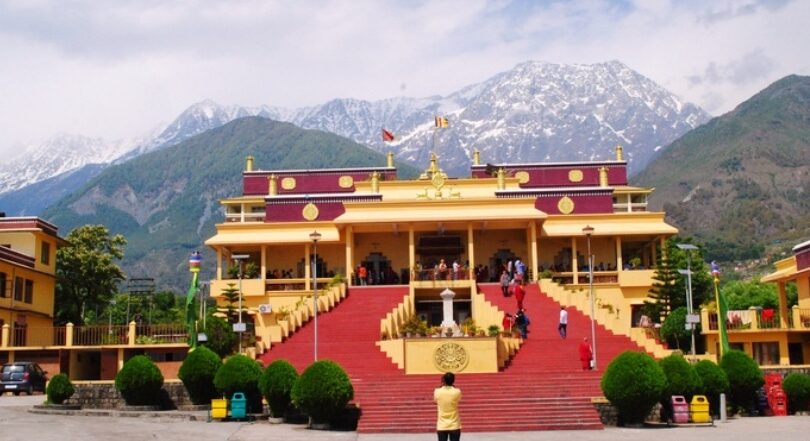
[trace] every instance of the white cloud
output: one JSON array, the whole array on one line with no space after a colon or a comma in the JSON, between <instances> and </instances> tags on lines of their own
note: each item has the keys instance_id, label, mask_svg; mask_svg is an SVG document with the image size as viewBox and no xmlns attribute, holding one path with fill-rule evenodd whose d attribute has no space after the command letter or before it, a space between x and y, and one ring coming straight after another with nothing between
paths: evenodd
<instances>
[{"instance_id":1,"label":"white cloud","mask_svg":"<svg viewBox=\"0 0 810 441\"><path fill-rule=\"evenodd\" d=\"M800 1L609 1L605 0L529 2L519 1L388 1L358 0L350 2L298 1L167 2L159 1L76 2L38 1L0 2L0 152L60 131L112 138L134 136L174 117L191 103L207 98L226 104L297 106L316 104L337 97L376 99L398 95L423 96L448 93L531 59L578 64L618 59L676 93L716 114L726 111L782 76L794 73L809 75L806 48L810 38L810 2Z\"/></svg>"}]
</instances>

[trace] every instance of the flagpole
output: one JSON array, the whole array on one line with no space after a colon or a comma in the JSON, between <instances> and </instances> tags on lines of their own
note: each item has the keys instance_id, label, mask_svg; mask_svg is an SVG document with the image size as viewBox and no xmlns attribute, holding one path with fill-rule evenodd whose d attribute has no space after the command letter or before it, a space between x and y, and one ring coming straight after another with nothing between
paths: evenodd
<instances>
[{"instance_id":1,"label":"flagpole","mask_svg":"<svg viewBox=\"0 0 810 441\"><path fill-rule=\"evenodd\" d=\"M717 315L717 323L720 342L719 349L719 356L718 361L729 350L727 333L726 328L726 324L727 306L725 306L725 300L721 298L721 294L719 290L720 278L719 279L720 271L719 266L714 260L711 264L711 272L713 276L713 282L714 286Z\"/></svg>"}]
</instances>

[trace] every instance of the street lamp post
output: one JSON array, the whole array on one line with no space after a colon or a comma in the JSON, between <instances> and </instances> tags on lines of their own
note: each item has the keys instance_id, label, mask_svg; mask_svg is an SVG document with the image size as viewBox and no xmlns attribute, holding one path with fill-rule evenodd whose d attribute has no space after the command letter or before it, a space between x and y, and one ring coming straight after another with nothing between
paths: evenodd
<instances>
[{"instance_id":1,"label":"street lamp post","mask_svg":"<svg viewBox=\"0 0 810 441\"><path fill-rule=\"evenodd\" d=\"M246 328L242 321L243 315L243 309L242 305L243 299L242 287L243 271L243 262L251 257L247 254L235 254L230 257L239 265L238 270L239 286L238 309L239 307L238 316L238 324L234 325L234 331L239 334L239 352L241 355L242 349L242 337Z\"/></svg>"},{"instance_id":2,"label":"street lamp post","mask_svg":"<svg viewBox=\"0 0 810 441\"><path fill-rule=\"evenodd\" d=\"M582 230L586 237L587 243L589 278L589 288L591 317L591 330L592 358L593 362L592 369L597 370L597 346L595 328L595 302L593 284L593 256L591 250L591 236L594 232L594 228L587 224Z\"/></svg>"},{"instance_id":3,"label":"street lamp post","mask_svg":"<svg viewBox=\"0 0 810 441\"><path fill-rule=\"evenodd\" d=\"M322 235L316 231L314 231L309 236L313 243L313 255L314 255L312 264L313 286L313 299L314 321L314 361L318 361L318 296L317 273L317 242L321 239Z\"/></svg>"},{"instance_id":4,"label":"street lamp post","mask_svg":"<svg viewBox=\"0 0 810 441\"><path fill-rule=\"evenodd\" d=\"M690 352L693 357L695 356L695 337L694 333L695 323L693 317L693 297L691 275L691 251L699 249L694 245L685 243L675 244L680 249L686 251L687 257L687 271L678 270L680 274L685 274L687 277L687 295L686 300L688 313L687 318L687 324L688 328L691 332L691 348Z\"/></svg>"}]
</instances>

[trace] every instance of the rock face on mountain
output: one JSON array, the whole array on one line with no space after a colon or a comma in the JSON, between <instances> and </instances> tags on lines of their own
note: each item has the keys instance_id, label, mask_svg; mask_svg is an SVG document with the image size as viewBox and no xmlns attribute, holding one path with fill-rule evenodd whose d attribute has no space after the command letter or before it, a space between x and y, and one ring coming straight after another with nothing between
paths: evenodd
<instances>
[{"instance_id":1,"label":"rock face on mountain","mask_svg":"<svg viewBox=\"0 0 810 441\"><path fill-rule=\"evenodd\" d=\"M793 75L779 80L726 114L714 119L671 144L634 180L634 184L657 187L650 202L653 208L663 208L672 222L689 235L695 235L707 242L712 257L726 260L750 258L760 255L764 247L775 242L795 243L806 240L810 226L810 78Z\"/></svg>"},{"instance_id":2,"label":"rock face on mountain","mask_svg":"<svg viewBox=\"0 0 810 441\"><path fill-rule=\"evenodd\" d=\"M293 169L385 165L385 156L347 139L325 132L301 129L291 124L274 121L260 117L248 117L236 120L170 147L150 152L126 162L108 167L92 179L81 189L50 207L42 216L60 226L60 231L68 232L82 224L105 224L112 232L123 234L129 242L125 250L124 270L129 277L153 277L162 285L182 292L185 282L187 254L198 248L210 259L209 250L201 244L214 233L214 224L223 221L224 216L220 209L219 199L241 194L241 175L247 155L254 155L257 169ZM415 169L400 164L398 172L412 176L416 174Z\"/></svg>"},{"instance_id":3,"label":"rock face on mountain","mask_svg":"<svg viewBox=\"0 0 810 441\"><path fill-rule=\"evenodd\" d=\"M31 148L16 160L0 167L0 195L58 175L66 175L88 164L106 165L125 162L142 154L170 146L241 117L260 116L292 123L301 127L326 131L346 137L383 153L393 151L398 159L425 166L432 149L440 155L446 170L453 175L467 175L473 150L478 148L487 162L517 162L603 159L611 156L615 145L621 144L630 162L630 173L640 171L660 148L686 132L708 120L709 116L696 106L681 101L671 93L619 62L614 61L591 65L564 65L529 61L478 84L466 87L445 97L411 98L404 97L373 101L337 98L319 106L292 109L264 106L259 107L221 106L209 100L191 106L168 125L141 139L111 142L80 137L59 136L40 146ZM37 200L36 190L24 192L26 197L0 198L1 207L11 214L37 214L39 209L25 201ZM81 187L82 172L65 180L63 191L69 193ZM433 124L435 114L449 118L449 127L437 131ZM395 142L384 143L380 137L383 126L397 135Z\"/></svg>"}]
</instances>

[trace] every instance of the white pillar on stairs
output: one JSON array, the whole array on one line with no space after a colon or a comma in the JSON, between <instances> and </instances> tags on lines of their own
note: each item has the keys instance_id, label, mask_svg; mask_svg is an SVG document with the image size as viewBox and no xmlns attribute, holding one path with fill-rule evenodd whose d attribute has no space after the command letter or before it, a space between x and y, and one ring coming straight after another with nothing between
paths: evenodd
<instances>
[{"instance_id":1,"label":"white pillar on stairs","mask_svg":"<svg viewBox=\"0 0 810 441\"><path fill-rule=\"evenodd\" d=\"M455 293L449 289L445 289L440 295L443 301L443 320L441 326L444 328L455 328L456 324L453 318L453 298L455 297Z\"/></svg>"}]
</instances>

